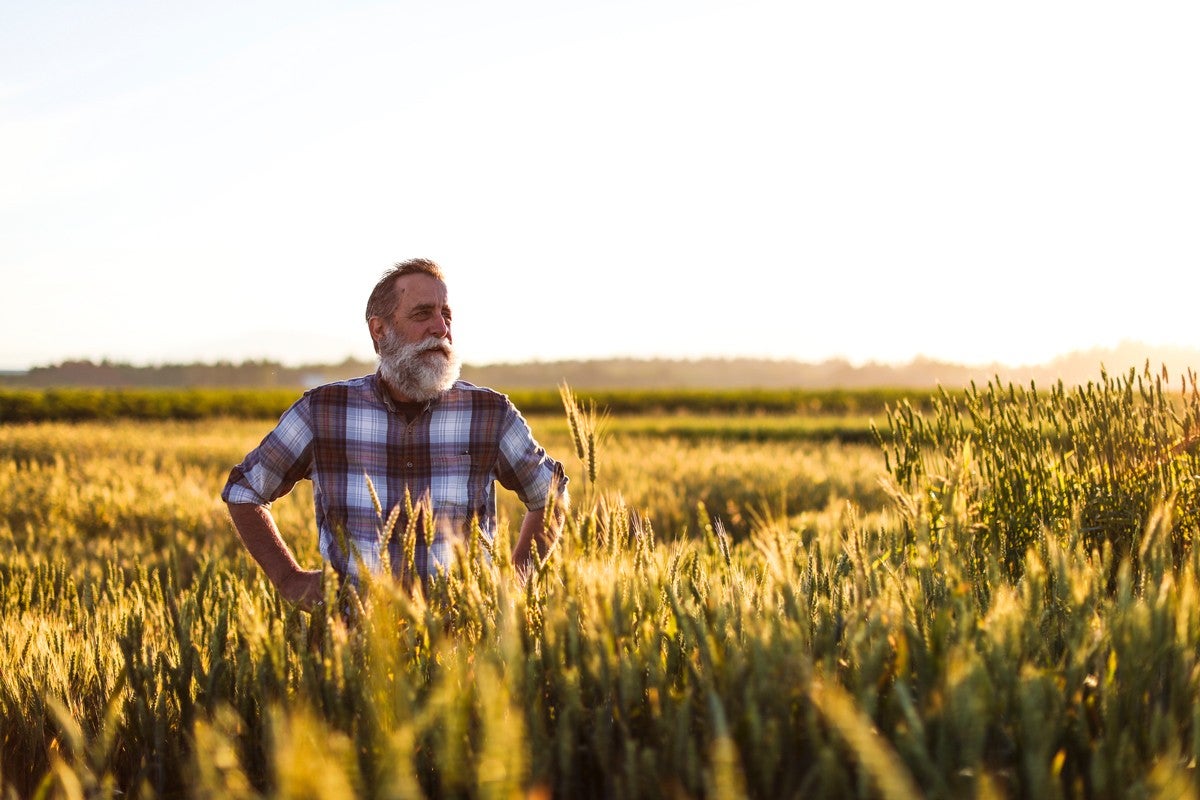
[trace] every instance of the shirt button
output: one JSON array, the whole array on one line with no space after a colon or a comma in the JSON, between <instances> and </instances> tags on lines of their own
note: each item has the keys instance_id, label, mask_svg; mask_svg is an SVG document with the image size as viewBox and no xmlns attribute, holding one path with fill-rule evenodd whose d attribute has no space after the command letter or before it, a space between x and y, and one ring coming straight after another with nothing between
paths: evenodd
<instances>
[{"instance_id":1,"label":"shirt button","mask_svg":"<svg viewBox=\"0 0 1200 800\"><path fill-rule=\"evenodd\" d=\"M407 462L406 466L411 469L413 467L413 463L411 462Z\"/></svg>"}]
</instances>

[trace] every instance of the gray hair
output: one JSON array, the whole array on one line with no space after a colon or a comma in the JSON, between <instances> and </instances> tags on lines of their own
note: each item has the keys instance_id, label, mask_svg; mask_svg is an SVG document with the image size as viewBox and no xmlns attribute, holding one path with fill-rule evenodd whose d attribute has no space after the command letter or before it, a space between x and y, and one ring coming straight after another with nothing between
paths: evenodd
<instances>
[{"instance_id":1,"label":"gray hair","mask_svg":"<svg viewBox=\"0 0 1200 800\"><path fill-rule=\"evenodd\" d=\"M372 317L388 318L394 313L399 303L396 284L398 278L411 274L425 274L444 282L445 280L440 266L430 259L414 258L395 264L384 273L373 289L367 303L365 316L368 321Z\"/></svg>"}]
</instances>

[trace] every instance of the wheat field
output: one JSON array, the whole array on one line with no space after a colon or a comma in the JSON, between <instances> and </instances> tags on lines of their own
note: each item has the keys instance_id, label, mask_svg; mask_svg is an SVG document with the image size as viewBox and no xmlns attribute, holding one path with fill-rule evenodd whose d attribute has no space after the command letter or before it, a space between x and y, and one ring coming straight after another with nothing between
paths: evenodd
<instances>
[{"instance_id":1,"label":"wheat field","mask_svg":"<svg viewBox=\"0 0 1200 800\"><path fill-rule=\"evenodd\" d=\"M925 411L900 401L876 422L876 444L817 437L721 435L710 419L692 433L596 417L568 395L564 414L531 418L536 435L569 466L574 500L562 538L531 575L519 576L503 554L520 508L506 497L494 558L479 539L464 542L453 570L423 590L377 579L350 598L329 596L331 612L312 615L286 606L242 551L217 494L229 469L270 427L260 419L0 425L0 795L7 797L666 797L1052 798L1197 797L1195 766L1200 755L1200 569L1196 386L1145 369L1076 388L988 386L936 397ZM318 564L310 495L304 483L273 509L301 563Z\"/></svg>"}]
</instances>

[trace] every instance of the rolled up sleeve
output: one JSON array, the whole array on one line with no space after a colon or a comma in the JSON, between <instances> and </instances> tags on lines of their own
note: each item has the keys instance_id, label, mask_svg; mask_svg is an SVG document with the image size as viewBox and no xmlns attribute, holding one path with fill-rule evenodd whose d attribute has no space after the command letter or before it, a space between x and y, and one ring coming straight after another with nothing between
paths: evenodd
<instances>
[{"instance_id":1,"label":"rolled up sleeve","mask_svg":"<svg viewBox=\"0 0 1200 800\"><path fill-rule=\"evenodd\" d=\"M221 494L222 499L229 503L244 503L267 506L273 501L288 493L299 480L311 476L313 431L306 397L299 400L285 412L274 429L231 472Z\"/></svg>"},{"instance_id":2,"label":"rolled up sleeve","mask_svg":"<svg viewBox=\"0 0 1200 800\"><path fill-rule=\"evenodd\" d=\"M498 478L501 485L515 492L527 509L536 510L545 508L552 493L556 495L556 503L565 504L568 500L567 485L569 481L561 463L550 457L536 441L526 421L515 408L510 407L500 439L500 452Z\"/></svg>"}]
</instances>

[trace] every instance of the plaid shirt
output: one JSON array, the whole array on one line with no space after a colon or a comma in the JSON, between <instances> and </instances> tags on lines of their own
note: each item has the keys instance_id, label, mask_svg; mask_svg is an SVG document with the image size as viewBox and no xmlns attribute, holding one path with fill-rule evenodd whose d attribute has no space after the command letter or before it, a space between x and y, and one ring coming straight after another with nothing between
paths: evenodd
<instances>
[{"instance_id":1,"label":"plaid shirt","mask_svg":"<svg viewBox=\"0 0 1200 800\"><path fill-rule=\"evenodd\" d=\"M545 507L552 489L565 502L567 480L560 463L550 458L533 438L527 423L505 395L460 380L410 422L397 409L377 373L311 389L283 414L274 430L232 470L221 496L227 502L268 506L303 478L312 480L320 552L339 574L357 579L360 561L369 570L378 571L381 565L380 520L367 481L373 485L385 518L398 503L402 512L386 547L396 574L404 564L399 542L408 521L403 511L406 489L415 504L425 498L432 505L435 534L431 543L419 535L415 553L416 571L425 579L453 560L452 540L465 537L474 518L490 543L496 528L495 480L515 492L530 511Z\"/></svg>"}]
</instances>

